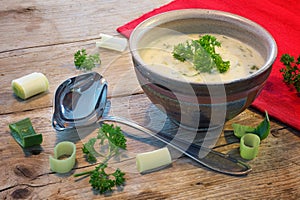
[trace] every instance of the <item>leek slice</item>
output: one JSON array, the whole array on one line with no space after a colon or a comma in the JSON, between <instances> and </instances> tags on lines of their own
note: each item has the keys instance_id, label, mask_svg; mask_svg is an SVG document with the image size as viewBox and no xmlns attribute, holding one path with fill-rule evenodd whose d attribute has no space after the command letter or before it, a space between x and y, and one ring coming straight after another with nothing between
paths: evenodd
<instances>
[{"instance_id":1,"label":"leek slice","mask_svg":"<svg viewBox=\"0 0 300 200\"><path fill-rule=\"evenodd\" d=\"M48 90L49 84L48 80L44 74L36 72L29 74L20 78L13 80L11 84L14 92L17 96L24 100L37 94L44 92Z\"/></svg>"},{"instance_id":2,"label":"leek slice","mask_svg":"<svg viewBox=\"0 0 300 200\"><path fill-rule=\"evenodd\" d=\"M160 149L149 152L137 154L136 159L136 164L137 168L140 173L144 173L156 170L157 169L164 167L172 163L171 157L169 151L167 147L165 147Z\"/></svg>"},{"instance_id":3,"label":"leek slice","mask_svg":"<svg viewBox=\"0 0 300 200\"><path fill-rule=\"evenodd\" d=\"M65 141L57 144L54 149L54 156L49 156L50 167L52 171L59 173L66 173L70 171L74 166L75 165L76 153L76 146L74 143L66 141ZM69 156L68 158L64 159L60 159L61 156Z\"/></svg>"},{"instance_id":4,"label":"leek slice","mask_svg":"<svg viewBox=\"0 0 300 200\"><path fill-rule=\"evenodd\" d=\"M232 126L234 130L234 135L239 138L240 138L246 134L249 133L253 133L257 130L253 127L243 125L237 124L233 123L235 124L232 124Z\"/></svg>"},{"instance_id":5,"label":"leek slice","mask_svg":"<svg viewBox=\"0 0 300 200\"><path fill-rule=\"evenodd\" d=\"M260 138L258 135L250 133L251 134L246 134L243 136L242 137L240 143L240 153L241 157L248 160L252 160L253 159L257 156L260 143Z\"/></svg>"},{"instance_id":6,"label":"leek slice","mask_svg":"<svg viewBox=\"0 0 300 200\"><path fill-rule=\"evenodd\" d=\"M127 45L127 39L123 38L119 38L115 37L105 34L100 34L100 40L96 42L96 47L100 48L105 48L122 52L126 49Z\"/></svg>"},{"instance_id":7,"label":"leek slice","mask_svg":"<svg viewBox=\"0 0 300 200\"><path fill-rule=\"evenodd\" d=\"M41 134L36 134L35 130L34 130L31 122L29 118L26 118L22 120L15 123L9 124L9 127L11 131L11 133L14 139L24 148L32 146L39 145L42 143L43 139Z\"/></svg>"}]
</instances>

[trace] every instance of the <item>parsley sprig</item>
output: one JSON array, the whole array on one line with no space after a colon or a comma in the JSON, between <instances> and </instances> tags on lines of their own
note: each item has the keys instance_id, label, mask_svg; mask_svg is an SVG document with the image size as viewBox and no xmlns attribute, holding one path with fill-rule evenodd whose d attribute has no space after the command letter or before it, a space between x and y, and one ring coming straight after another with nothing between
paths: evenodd
<instances>
[{"instance_id":1,"label":"parsley sprig","mask_svg":"<svg viewBox=\"0 0 300 200\"><path fill-rule=\"evenodd\" d=\"M98 154L94 147L94 146L97 140L97 138L91 138L88 142L84 144L82 150L85 155L86 153L86 157L87 161L93 163L91 162L95 162L97 161L96 156L100 155Z\"/></svg>"},{"instance_id":2,"label":"parsley sprig","mask_svg":"<svg viewBox=\"0 0 300 200\"><path fill-rule=\"evenodd\" d=\"M80 49L82 50L78 50L74 55L74 63L77 69L85 70L89 70L93 69L97 65L101 63L101 61L99 55L99 54L88 55L85 49Z\"/></svg>"},{"instance_id":3,"label":"parsley sprig","mask_svg":"<svg viewBox=\"0 0 300 200\"><path fill-rule=\"evenodd\" d=\"M282 73L284 81L286 84L294 86L298 93L299 92L300 92L300 54L296 61L294 57L289 55L290 54L283 54L280 59L280 61L284 64L285 68L280 69L281 74Z\"/></svg>"},{"instance_id":4,"label":"parsley sprig","mask_svg":"<svg viewBox=\"0 0 300 200\"><path fill-rule=\"evenodd\" d=\"M192 62L196 70L200 72L206 72L211 73L216 70L222 73L226 72L230 66L230 61L223 61L222 57L215 51L215 47L220 47L221 43L213 36L209 35L205 35L196 40L186 41L186 43L181 43L175 46L172 53L174 58L182 62L187 61Z\"/></svg>"},{"instance_id":5,"label":"parsley sprig","mask_svg":"<svg viewBox=\"0 0 300 200\"><path fill-rule=\"evenodd\" d=\"M90 176L90 181L89 181L92 187L100 192L100 194L102 194L108 191L112 191L112 188L115 186L120 186L124 184L125 180L124 175L126 174L125 173L118 169L113 173L111 174L107 174L105 171L107 164L105 164L101 163L100 165L95 168L95 170L93 170ZM113 176L114 178L114 180L109 177Z\"/></svg>"},{"instance_id":6,"label":"parsley sprig","mask_svg":"<svg viewBox=\"0 0 300 200\"><path fill-rule=\"evenodd\" d=\"M106 170L108 161L113 157L119 155L121 149L126 150L126 139L121 130L118 126L114 127L114 125L103 124L101 128L99 129L98 133L97 138L91 138L88 142L84 144L82 149L84 154L86 154L86 157L89 162L95 162L97 161L96 157L101 156L105 159L97 166L96 166L94 170L88 171L73 175L77 177L85 175L90 175L90 180L89 182L93 188L98 191L102 194L108 191L112 191L113 187L117 186L116 187L124 185L125 181L125 173L118 169L112 173L108 173L104 170ZM100 140L99 144L104 146L107 145L107 151L104 155L96 151L94 145Z\"/></svg>"}]
</instances>

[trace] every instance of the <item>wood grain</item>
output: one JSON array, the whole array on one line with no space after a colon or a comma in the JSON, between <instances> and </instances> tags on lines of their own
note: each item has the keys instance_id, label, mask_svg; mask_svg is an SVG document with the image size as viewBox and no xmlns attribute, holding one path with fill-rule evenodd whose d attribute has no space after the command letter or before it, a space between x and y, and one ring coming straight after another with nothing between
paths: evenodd
<instances>
[{"instance_id":1,"label":"wood grain","mask_svg":"<svg viewBox=\"0 0 300 200\"><path fill-rule=\"evenodd\" d=\"M148 138L147 140L134 139L133 137L128 137L128 152L121 162L112 162L112 168L118 167L126 170L126 186L121 190L103 196L95 195L89 186L88 179L76 179L71 174L93 169L85 160L81 151L82 143L95 134L95 130L88 136L64 135L55 132L50 123L51 113L51 107L30 111L13 114L1 115L1 127L5 127L1 134L1 156L3 161L0 170L2 174L0 193L4 199L14 197L18 195L41 199L50 198L74 199L99 197L130 199L134 198L141 199L185 199L186 197L200 199L227 199L250 198L257 199L290 198L299 197L300 192L296 183L300 181L299 172L299 155L293 152L300 151L299 137L276 123L272 123L272 134L261 144L258 158L248 162L254 170L246 177L234 177L214 172L185 157L175 157L172 166L154 173L143 175L138 174L135 167L135 157L137 153L148 151L161 147L161 144ZM155 115L162 119L164 115L154 107L144 94L115 98L111 105L110 114L121 114L124 109L130 107L127 116L141 124L147 125L151 124L151 116ZM33 148L23 151L11 137L7 125L10 121L21 119L25 117L30 117L36 131L43 134L44 140L39 153L39 148ZM65 140L76 142L77 149L77 164L71 172L64 175L54 174L49 168L48 157L52 155L55 144ZM242 122L246 125L256 124L260 122L263 116L248 110L232 121L228 122L224 131L218 141L215 150L230 154L235 157L240 159L238 152L238 146L234 139L230 127L233 122ZM121 124L122 129L126 132L133 134L132 130ZM164 126L155 120L157 128ZM162 120L161 123L169 123Z\"/></svg>"},{"instance_id":2,"label":"wood grain","mask_svg":"<svg viewBox=\"0 0 300 200\"><path fill-rule=\"evenodd\" d=\"M128 49L123 53L102 49L96 49L95 45L100 32L121 37L116 31L117 27L153 9L169 2L165 0L137 1L130 0L122 1L113 0L101 1L68 1L36 1L32 0L26 1L10 0L12 1L1 1L0 12L0 80L1 84L0 97L0 161L0 199L190 199L300 199L299 181L300 161L300 133L271 118L271 135L261 143L258 156L254 160L248 161L243 160L252 166L253 170L249 175L242 177L235 177L217 173L206 168L170 148L173 159L172 165L162 170L142 175L137 172L135 165L135 157L137 153L154 150L165 145L142 133L119 123L127 139L128 150L124 152L119 160L111 160L108 171L118 167L126 172L126 185L102 196L92 190L88 178L74 178L72 174L94 169L96 164L92 165L87 162L81 150L83 143L96 135L97 129L82 129L69 133L57 133L51 126L55 89L66 79L86 72L76 70L73 63L73 55L79 49L86 48L89 53L99 53L102 61L101 66L95 70L104 76L109 84L109 102L107 106L108 114L127 118L158 132L188 140L195 137L185 130L178 131L178 127L169 120L143 93L137 81ZM264 115L250 108L226 124L221 134L217 139L214 150L242 159L239 155L239 141L233 134L231 124L236 123L252 126L259 124ZM11 89L11 80L36 71L43 72L48 78L51 85L48 92L23 101L14 96ZM75 142L77 151L76 164L72 171L66 174L58 174L50 171L49 158L56 144L65 140ZM44 139L41 146L22 149L11 136L8 125L26 117L30 118L36 131L42 134ZM198 134L196 138L199 142L205 135Z\"/></svg>"},{"instance_id":3,"label":"wood grain","mask_svg":"<svg viewBox=\"0 0 300 200\"><path fill-rule=\"evenodd\" d=\"M0 39L0 52L5 52L19 49L40 47L41 46L48 46L90 40L99 38L99 33L104 33L113 35L117 35L116 28L164 3L170 2L166 0L147 1L142 3L137 3L133 0L125 1L112 0L104 1L98 1L90 0L82 2L78 0L70 1L62 1L50 0L46 2L36 1L35 0L29 1L15 0L3 3L2 1L0 11L0 24L1 22L0 32L3 33Z\"/></svg>"}]
</instances>

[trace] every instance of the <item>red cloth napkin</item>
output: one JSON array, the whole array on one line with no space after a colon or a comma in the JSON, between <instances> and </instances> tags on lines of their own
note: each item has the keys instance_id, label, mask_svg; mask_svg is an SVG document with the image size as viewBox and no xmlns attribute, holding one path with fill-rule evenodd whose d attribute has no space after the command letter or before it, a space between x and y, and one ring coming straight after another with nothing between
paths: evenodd
<instances>
[{"instance_id":1,"label":"red cloth napkin","mask_svg":"<svg viewBox=\"0 0 300 200\"><path fill-rule=\"evenodd\" d=\"M267 110L270 116L279 120L300 131L300 97L293 88L287 86L283 81L282 75L279 71L283 66L280 60L282 54L287 53L295 57L300 56L300 17L299 13L300 7L300 3L296 0L262 0L264 1L251 0L175 0L140 17L118 28L117 31L127 37L129 37L132 30L142 21L156 14L172 10L191 8L198 8L220 10L233 13L247 18L259 24L269 31L276 41L278 48L278 55L273 67L271 74L264 88L252 106L263 112Z\"/></svg>"}]
</instances>

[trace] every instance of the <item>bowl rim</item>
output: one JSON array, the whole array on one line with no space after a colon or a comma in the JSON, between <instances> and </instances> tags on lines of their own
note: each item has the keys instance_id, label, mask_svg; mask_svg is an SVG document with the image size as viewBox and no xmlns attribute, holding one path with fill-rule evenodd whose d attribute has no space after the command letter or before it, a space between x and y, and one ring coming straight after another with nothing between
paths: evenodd
<instances>
[{"instance_id":1,"label":"bowl rim","mask_svg":"<svg viewBox=\"0 0 300 200\"><path fill-rule=\"evenodd\" d=\"M251 79L262 74L270 68L271 68L277 56L278 50L276 42L272 35L263 27L257 23L249 19L233 13L218 10L194 8L185 9L173 10L160 13L150 17L143 21L134 28L130 35L129 40L129 49L133 58L143 65L143 69L148 71L161 78L173 81L180 83L188 83L184 81L177 79L173 79L169 77L160 75L160 74L150 68L143 60L137 51L138 47L138 40L150 29L160 25L166 23L182 19L195 18L195 16L206 16L206 18L220 20L229 19L239 23L242 25L244 24L249 25L254 28L258 32L264 34L268 38L268 42L271 47L270 53L267 59L262 67L257 71L245 77L228 81L203 83L201 82L188 82L193 85L218 85L222 84L225 85L232 84ZM164 20L160 21L161 17ZM191 16L194 15L194 17Z\"/></svg>"}]
</instances>

